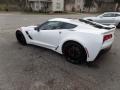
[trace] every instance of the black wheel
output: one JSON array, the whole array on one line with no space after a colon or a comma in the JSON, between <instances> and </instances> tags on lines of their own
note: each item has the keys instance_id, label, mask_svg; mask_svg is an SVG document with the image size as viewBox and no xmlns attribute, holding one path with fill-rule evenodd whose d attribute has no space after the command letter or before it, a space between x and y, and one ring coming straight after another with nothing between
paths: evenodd
<instances>
[{"instance_id":1,"label":"black wheel","mask_svg":"<svg viewBox=\"0 0 120 90\"><path fill-rule=\"evenodd\" d=\"M80 64L81 63L86 62L87 56L86 52L83 47L79 44L75 42L69 42L65 44L64 43L63 49L63 53L67 60L68 61L74 64Z\"/></svg>"},{"instance_id":2,"label":"black wheel","mask_svg":"<svg viewBox=\"0 0 120 90\"><path fill-rule=\"evenodd\" d=\"M21 45L26 45L27 44L24 36L21 31L16 31L16 37L19 43L23 44Z\"/></svg>"},{"instance_id":3,"label":"black wheel","mask_svg":"<svg viewBox=\"0 0 120 90\"><path fill-rule=\"evenodd\" d=\"M117 26L117 28L120 28L120 22Z\"/></svg>"}]
</instances>

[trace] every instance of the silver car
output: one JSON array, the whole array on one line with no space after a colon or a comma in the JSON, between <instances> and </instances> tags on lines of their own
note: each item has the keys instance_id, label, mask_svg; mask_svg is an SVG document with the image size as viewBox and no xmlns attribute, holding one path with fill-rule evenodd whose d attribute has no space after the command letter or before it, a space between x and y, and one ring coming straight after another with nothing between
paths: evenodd
<instances>
[{"instance_id":1,"label":"silver car","mask_svg":"<svg viewBox=\"0 0 120 90\"><path fill-rule=\"evenodd\" d=\"M87 17L83 19L88 20L94 21L105 25L114 25L118 28L120 28L120 12L108 12L104 13L98 16L94 17Z\"/></svg>"}]
</instances>

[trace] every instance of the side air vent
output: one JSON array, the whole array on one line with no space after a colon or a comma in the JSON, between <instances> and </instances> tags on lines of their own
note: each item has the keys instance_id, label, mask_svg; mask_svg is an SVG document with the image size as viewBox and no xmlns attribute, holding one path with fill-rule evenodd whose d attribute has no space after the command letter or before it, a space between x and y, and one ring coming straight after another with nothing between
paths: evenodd
<instances>
[{"instance_id":1,"label":"side air vent","mask_svg":"<svg viewBox=\"0 0 120 90\"><path fill-rule=\"evenodd\" d=\"M28 32L27 30L26 33L31 40L32 38Z\"/></svg>"}]
</instances>

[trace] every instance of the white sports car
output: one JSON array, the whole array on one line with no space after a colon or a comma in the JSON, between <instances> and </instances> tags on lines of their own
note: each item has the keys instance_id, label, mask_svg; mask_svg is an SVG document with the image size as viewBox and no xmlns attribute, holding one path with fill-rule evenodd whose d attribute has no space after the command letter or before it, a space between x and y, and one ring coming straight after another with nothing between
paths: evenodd
<instances>
[{"instance_id":1,"label":"white sports car","mask_svg":"<svg viewBox=\"0 0 120 90\"><path fill-rule=\"evenodd\" d=\"M98 16L94 17L86 17L83 19L87 20L94 21L98 23L100 23L106 25L114 25L118 28L120 28L120 12L107 12L105 13L104 13Z\"/></svg>"},{"instance_id":2,"label":"white sports car","mask_svg":"<svg viewBox=\"0 0 120 90\"><path fill-rule=\"evenodd\" d=\"M85 61L89 62L94 61L97 56L101 50L107 49L110 48L114 40L114 33L116 28L114 25L108 26L102 25L91 21L80 19L72 19L58 18L54 18L56 19L51 19L40 25L36 26L20 27L22 28L17 29L16 34L17 39L22 45L31 44L47 48L55 51L59 53L64 55L69 62L76 64L80 63L81 61Z\"/></svg>"}]
</instances>

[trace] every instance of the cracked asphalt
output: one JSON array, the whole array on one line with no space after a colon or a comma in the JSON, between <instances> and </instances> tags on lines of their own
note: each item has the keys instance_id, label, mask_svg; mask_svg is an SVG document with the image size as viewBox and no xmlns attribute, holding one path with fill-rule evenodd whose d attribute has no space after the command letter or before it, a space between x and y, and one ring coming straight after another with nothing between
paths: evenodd
<instances>
[{"instance_id":1,"label":"cracked asphalt","mask_svg":"<svg viewBox=\"0 0 120 90\"><path fill-rule=\"evenodd\" d=\"M16 29L22 26L34 25L39 24L51 18L59 17L72 18L81 18L87 16L92 16L96 14L79 14L58 15L35 15L31 14L11 13L0 13L0 90L120 90L120 30L118 29L116 30L115 35L115 40L112 48L109 52L102 55L91 65L89 66L85 64L78 65L74 65L66 61L63 56L60 55L55 52L52 51L47 49L35 46L30 45L26 46L23 46L18 43L16 39L15 34Z\"/></svg>"}]
</instances>

